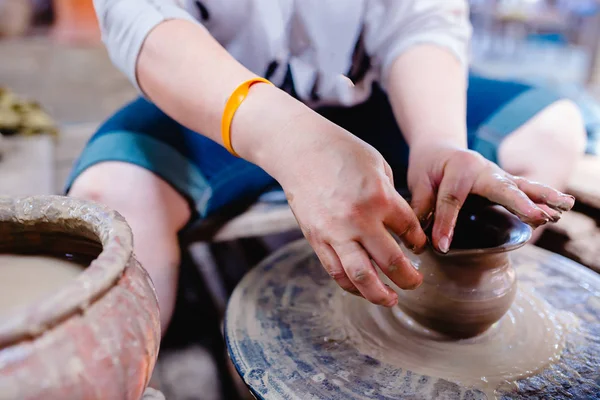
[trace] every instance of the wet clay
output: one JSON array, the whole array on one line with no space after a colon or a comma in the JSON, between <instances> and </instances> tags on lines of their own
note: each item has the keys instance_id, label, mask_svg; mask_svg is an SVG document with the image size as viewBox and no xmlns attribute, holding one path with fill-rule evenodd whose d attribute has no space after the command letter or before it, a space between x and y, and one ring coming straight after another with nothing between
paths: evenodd
<instances>
[{"instance_id":1,"label":"wet clay","mask_svg":"<svg viewBox=\"0 0 600 400\"><path fill-rule=\"evenodd\" d=\"M329 303L333 317L329 323L342 329L345 337L362 353L394 366L428 376L435 376L463 386L480 389L492 397L495 389L503 385L534 374L559 359L565 344L565 332L577 326L577 318L568 313L557 310L535 294L534 288L524 285L518 289L516 275L509 253L523 246L530 237L530 228L499 207L483 205L467 208L459 218L456 229L457 241L449 253L443 255L430 248L417 256L404 247L404 251L414 267L423 275L423 284L415 290L405 291L398 289L399 305L391 309L373 305L357 297L338 291ZM396 287L384 274L379 277L391 287ZM470 241L479 246L468 247Z\"/></svg>"},{"instance_id":2,"label":"wet clay","mask_svg":"<svg viewBox=\"0 0 600 400\"><path fill-rule=\"evenodd\" d=\"M27 306L47 295L58 290L80 274L83 270L82 266L65 258L61 259L57 257L44 256L24 255L0 254L0 319L19 308Z\"/></svg>"},{"instance_id":3,"label":"wet clay","mask_svg":"<svg viewBox=\"0 0 600 400\"><path fill-rule=\"evenodd\" d=\"M413 265L423 276L423 282L419 288L408 291L396 290L399 298L398 306L405 312L425 327L457 339L474 337L484 332L493 324L502 318L509 309L515 298L517 291L516 275L508 254L504 253L455 256L439 256L429 249L417 256L405 249L405 253ZM396 287L386 276L381 275L381 279L391 287Z\"/></svg>"},{"instance_id":4,"label":"wet clay","mask_svg":"<svg viewBox=\"0 0 600 400\"><path fill-rule=\"evenodd\" d=\"M424 328L398 307L391 309L376 306L343 292L338 292L331 304L332 315L338 316L330 323L343 327L345 335L360 352L391 365L425 375L446 379L463 386L478 388L490 394L500 386L534 374L553 362L559 359L565 344L565 333L577 327L577 319L569 313L560 312L538 297L532 289L521 287L515 301L507 314L483 334L471 339L456 340L434 331Z\"/></svg>"},{"instance_id":5,"label":"wet clay","mask_svg":"<svg viewBox=\"0 0 600 400\"><path fill-rule=\"evenodd\" d=\"M443 255L428 245L422 254L416 255L408 249L403 248L405 254L413 265L423 276L423 283L415 290L397 290L399 307L423 326L457 339L474 337L484 332L508 311L517 293L517 285L515 271L510 260L509 253L523 246L531 237L532 229L503 208L477 197L472 197L467 201L459 214L454 232L454 239L449 252ZM393 283L382 276L390 287L396 287Z\"/></svg>"},{"instance_id":6,"label":"wet clay","mask_svg":"<svg viewBox=\"0 0 600 400\"><path fill-rule=\"evenodd\" d=\"M304 399L357 400L370 399L403 400L470 399L475 400L570 399L600 399L600 286L600 277L574 262L533 247L526 247L511 254L518 283L514 301L502 318L482 334L473 338L457 340L423 328L398 307L391 309L376 306L342 291L329 277L306 241L299 241L288 246L267 259L245 276L232 295L227 311L225 332L230 356L238 372L258 399Z\"/></svg>"}]
</instances>

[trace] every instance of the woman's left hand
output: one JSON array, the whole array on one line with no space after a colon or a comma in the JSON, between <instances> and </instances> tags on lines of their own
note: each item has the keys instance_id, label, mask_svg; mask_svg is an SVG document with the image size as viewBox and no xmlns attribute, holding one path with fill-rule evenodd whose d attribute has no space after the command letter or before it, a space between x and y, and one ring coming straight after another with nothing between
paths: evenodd
<instances>
[{"instance_id":1,"label":"woman's left hand","mask_svg":"<svg viewBox=\"0 0 600 400\"><path fill-rule=\"evenodd\" d=\"M458 214L468 195L475 194L501 205L535 228L551 221L557 221L563 212L568 211L573 207L575 199L552 188L520 177L513 176L475 152L446 143L428 143L421 145L415 143L411 147L408 174L408 185L412 195L411 205L423 226L433 217L432 243L435 248L444 253L449 250Z\"/></svg>"}]
</instances>

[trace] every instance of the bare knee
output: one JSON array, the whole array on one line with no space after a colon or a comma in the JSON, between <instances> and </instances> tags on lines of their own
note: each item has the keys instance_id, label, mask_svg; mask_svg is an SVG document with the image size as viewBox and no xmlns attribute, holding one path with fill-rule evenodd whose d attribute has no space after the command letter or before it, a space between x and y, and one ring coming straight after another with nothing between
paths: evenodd
<instances>
[{"instance_id":1,"label":"bare knee","mask_svg":"<svg viewBox=\"0 0 600 400\"><path fill-rule=\"evenodd\" d=\"M585 151L587 136L583 117L579 108L572 100L561 100L548 107L540 116L541 122L539 128L540 139L544 141L539 144L543 147L546 140L549 141L548 146L558 147L567 155L571 155L577 157L582 155Z\"/></svg>"},{"instance_id":2,"label":"bare knee","mask_svg":"<svg viewBox=\"0 0 600 400\"><path fill-rule=\"evenodd\" d=\"M562 100L552 104L539 113L524 125L508 136L500 147L498 156L501 167L513 174L525 176L560 188L564 186L573 169L576 162L585 151L587 138L583 118L578 106L570 100Z\"/></svg>"},{"instance_id":3,"label":"bare knee","mask_svg":"<svg viewBox=\"0 0 600 400\"><path fill-rule=\"evenodd\" d=\"M121 213L131 227L134 239L134 250L137 258L148 272L155 286L161 310L161 324L164 331L168 325L175 303L180 256L177 234L190 218L190 210L186 200L164 181L145 169L129 164L114 162L106 162L89 168L80 175L72 185L69 195L100 203Z\"/></svg>"},{"instance_id":4,"label":"bare knee","mask_svg":"<svg viewBox=\"0 0 600 400\"><path fill-rule=\"evenodd\" d=\"M136 165L120 162L104 162L93 166L84 171L73 183L69 195L73 197L83 198L103 204L120 212L127 218L141 214L146 220L160 219L162 224L178 231L186 224L190 217L191 213L188 202L172 187L166 182L151 172Z\"/></svg>"}]
</instances>

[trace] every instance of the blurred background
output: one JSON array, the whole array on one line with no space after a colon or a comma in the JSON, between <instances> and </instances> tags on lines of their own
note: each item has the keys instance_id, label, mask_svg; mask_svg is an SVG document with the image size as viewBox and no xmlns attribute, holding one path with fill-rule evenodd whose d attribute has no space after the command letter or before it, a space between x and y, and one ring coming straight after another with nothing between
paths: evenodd
<instances>
[{"instance_id":1,"label":"blurred background","mask_svg":"<svg viewBox=\"0 0 600 400\"><path fill-rule=\"evenodd\" d=\"M137 93L124 76L113 67L102 44L91 0L0 0L0 195L59 194L73 162L98 125L126 102L134 98ZM572 258L600 273L600 0L471 0L471 15L474 31L471 53L471 68L479 74L502 79L509 79L551 87L561 91L579 104L587 124L589 140L586 156L582 158L569 183L568 191L578 198L575 211L565 215L561 221L547 230L538 245ZM176 387L187 387L183 379L188 363L179 358L170 359L169 353L162 351L158 371L163 371L162 388L173 398L196 398L175 395L176 389L169 390L169 381ZM208 388L216 380L209 374L204 374L204 380L188 376L192 393L199 384L210 399ZM191 342L196 342L198 336L190 330L190 321L198 319L198 310L193 310L181 317ZM194 360L202 359L204 353L185 353Z\"/></svg>"},{"instance_id":2,"label":"blurred background","mask_svg":"<svg viewBox=\"0 0 600 400\"><path fill-rule=\"evenodd\" d=\"M56 143L53 177L45 176L46 187L31 183L38 190L59 191L73 160L97 124L136 94L129 82L112 66L102 45L91 0L0 0L0 89L0 132L7 134L17 130L59 133ZM595 139L595 120L600 121L600 109L595 105L600 96L600 2L596 0L471 0L471 16L474 28L471 56L472 69L480 74L558 87L580 103L588 121L590 138ZM11 189L2 182L2 189L17 192L27 191L27 187L17 188L17 184L27 185L27 180L19 177L11 181ZM590 140L588 153L598 153L596 140ZM21 110L18 117L9 108L15 106L16 101Z\"/></svg>"}]
</instances>

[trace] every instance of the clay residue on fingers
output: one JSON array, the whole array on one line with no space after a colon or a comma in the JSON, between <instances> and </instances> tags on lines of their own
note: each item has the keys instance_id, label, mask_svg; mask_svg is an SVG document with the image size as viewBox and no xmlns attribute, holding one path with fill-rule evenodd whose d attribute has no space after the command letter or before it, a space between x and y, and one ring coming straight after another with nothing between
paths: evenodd
<instances>
[{"instance_id":1,"label":"clay residue on fingers","mask_svg":"<svg viewBox=\"0 0 600 400\"><path fill-rule=\"evenodd\" d=\"M563 195L564 200L561 202L557 204L549 204L559 209L564 212L569 211L574 207L575 203L576 200L574 196L570 195Z\"/></svg>"},{"instance_id":2,"label":"clay residue on fingers","mask_svg":"<svg viewBox=\"0 0 600 400\"><path fill-rule=\"evenodd\" d=\"M553 219L550 215L540 208L535 206L533 213L524 213L515 207L508 205L510 206L505 206L509 211L518 216L520 220L529 225L535 228L546 224L552 221ZM530 215L532 214L538 214L536 215Z\"/></svg>"}]
</instances>

